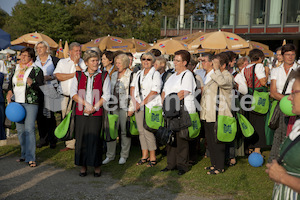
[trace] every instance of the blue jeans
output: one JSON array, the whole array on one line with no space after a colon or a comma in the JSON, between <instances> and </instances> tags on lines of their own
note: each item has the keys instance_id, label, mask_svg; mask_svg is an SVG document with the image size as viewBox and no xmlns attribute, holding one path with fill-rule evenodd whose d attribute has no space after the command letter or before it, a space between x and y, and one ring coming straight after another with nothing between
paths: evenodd
<instances>
[{"instance_id":1,"label":"blue jeans","mask_svg":"<svg viewBox=\"0 0 300 200\"><path fill-rule=\"evenodd\" d=\"M25 118L22 122L16 123L16 127L20 144L21 148L21 158L25 159L25 162L34 161L35 161L36 142L35 129L35 121L37 116L38 110L38 105L24 103L20 104L25 108L26 112L26 114Z\"/></svg>"}]
</instances>

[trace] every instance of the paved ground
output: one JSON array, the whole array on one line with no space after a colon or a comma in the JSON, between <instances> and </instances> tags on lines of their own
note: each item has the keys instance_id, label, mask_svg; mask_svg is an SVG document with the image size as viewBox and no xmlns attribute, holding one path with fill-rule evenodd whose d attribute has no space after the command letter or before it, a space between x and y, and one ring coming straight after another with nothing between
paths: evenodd
<instances>
[{"instance_id":1,"label":"paved ground","mask_svg":"<svg viewBox=\"0 0 300 200\"><path fill-rule=\"evenodd\" d=\"M179 200L204 200L208 199L184 194L175 194L162 188L146 188L143 186L132 185L126 186L121 186L116 179L111 178L110 174L103 173L101 177L97 178L94 177L91 171L87 177L78 177L78 170L66 170L42 163L38 167L34 168L29 167L26 163L19 163L15 161L19 158L18 157L12 156L7 156L0 158L0 199L28 199L32 200L39 199L45 200L48 199L81 200L92 199L90 200L101 199L107 200L114 199L120 199L124 200L128 199L132 200L137 199L150 200L154 199ZM212 198L216 200L221 198Z\"/></svg>"}]
</instances>

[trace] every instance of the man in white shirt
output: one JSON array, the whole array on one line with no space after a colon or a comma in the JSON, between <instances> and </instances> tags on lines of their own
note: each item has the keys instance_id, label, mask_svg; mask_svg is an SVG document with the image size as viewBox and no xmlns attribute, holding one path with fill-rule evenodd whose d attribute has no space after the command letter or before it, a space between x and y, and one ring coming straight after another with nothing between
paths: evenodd
<instances>
[{"instance_id":1,"label":"man in white shirt","mask_svg":"<svg viewBox=\"0 0 300 200\"><path fill-rule=\"evenodd\" d=\"M72 79L75 75L76 71L82 71L86 69L86 66L84 62L80 57L81 57L81 47L79 43L75 42L72 42L69 47L69 51L70 57L65 59L61 59L58 63L56 68L53 73L60 82L60 87L64 96L64 101L63 99L61 107L62 109L62 117L64 118L69 111L70 111L72 106L72 102L70 98L70 90L72 82ZM66 148L60 150L63 151L67 151L71 149L75 149L75 139L68 141L66 141Z\"/></svg>"}]
</instances>

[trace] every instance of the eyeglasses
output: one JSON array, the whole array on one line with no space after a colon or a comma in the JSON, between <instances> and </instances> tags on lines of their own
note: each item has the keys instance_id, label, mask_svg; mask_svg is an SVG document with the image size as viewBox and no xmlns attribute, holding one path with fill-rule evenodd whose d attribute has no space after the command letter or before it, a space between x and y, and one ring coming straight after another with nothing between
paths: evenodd
<instances>
[{"instance_id":1,"label":"eyeglasses","mask_svg":"<svg viewBox=\"0 0 300 200\"><path fill-rule=\"evenodd\" d=\"M293 57L297 55L295 54L289 54L285 53L284 56Z\"/></svg>"},{"instance_id":2,"label":"eyeglasses","mask_svg":"<svg viewBox=\"0 0 300 200\"><path fill-rule=\"evenodd\" d=\"M147 58L142 58L142 61L147 61L145 60L150 61L151 61L153 60L149 58L145 59Z\"/></svg>"},{"instance_id":3,"label":"eyeglasses","mask_svg":"<svg viewBox=\"0 0 300 200\"><path fill-rule=\"evenodd\" d=\"M300 93L300 90L294 90L291 92L291 96L294 97L296 95L294 94Z\"/></svg>"},{"instance_id":4,"label":"eyeglasses","mask_svg":"<svg viewBox=\"0 0 300 200\"><path fill-rule=\"evenodd\" d=\"M25 54L21 54L20 57L32 57L30 56Z\"/></svg>"}]
</instances>

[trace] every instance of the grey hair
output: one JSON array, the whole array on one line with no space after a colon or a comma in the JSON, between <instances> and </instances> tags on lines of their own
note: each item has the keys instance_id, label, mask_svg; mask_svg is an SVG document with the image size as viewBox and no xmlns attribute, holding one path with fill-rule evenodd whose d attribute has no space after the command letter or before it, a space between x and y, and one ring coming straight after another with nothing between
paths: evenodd
<instances>
[{"instance_id":1,"label":"grey hair","mask_svg":"<svg viewBox=\"0 0 300 200\"><path fill-rule=\"evenodd\" d=\"M77 42L72 42L69 46L69 50L71 50L75 47L81 47L81 45Z\"/></svg>"},{"instance_id":2,"label":"grey hair","mask_svg":"<svg viewBox=\"0 0 300 200\"><path fill-rule=\"evenodd\" d=\"M83 56L83 58L84 62L88 62L89 59L95 57L97 57L99 60L99 55L96 51L92 50L89 50L85 51L85 52Z\"/></svg>"},{"instance_id":3,"label":"grey hair","mask_svg":"<svg viewBox=\"0 0 300 200\"><path fill-rule=\"evenodd\" d=\"M152 62L153 64L156 60L155 56L150 52L145 52L147 53L142 54L141 59L145 56L149 56L152 57Z\"/></svg>"},{"instance_id":4,"label":"grey hair","mask_svg":"<svg viewBox=\"0 0 300 200\"><path fill-rule=\"evenodd\" d=\"M121 60L121 63L124 68L125 66L125 69L129 67L130 61L127 55L125 54L120 54L118 55L114 58L115 63L114 61L115 64L116 62L116 60L119 59Z\"/></svg>"},{"instance_id":5,"label":"grey hair","mask_svg":"<svg viewBox=\"0 0 300 200\"><path fill-rule=\"evenodd\" d=\"M160 57L156 57L156 62L157 60L160 64L164 64L165 68L166 66L167 60L162 56L158 56Z\"/></svg>"},{"instance_id":6,"label":"grey hair","mask_svg":"<svg viewBox=\"0 0 300 200\"><path fill-rule=\"evenodd\" d=\"M49 55L51 53L49 44L45 41L39 41L39 42L35 44L34 48L35 52L37 52L36 49L39 44L43 44L47 49L46 51Z\"/></svg>"}]
</instances>

